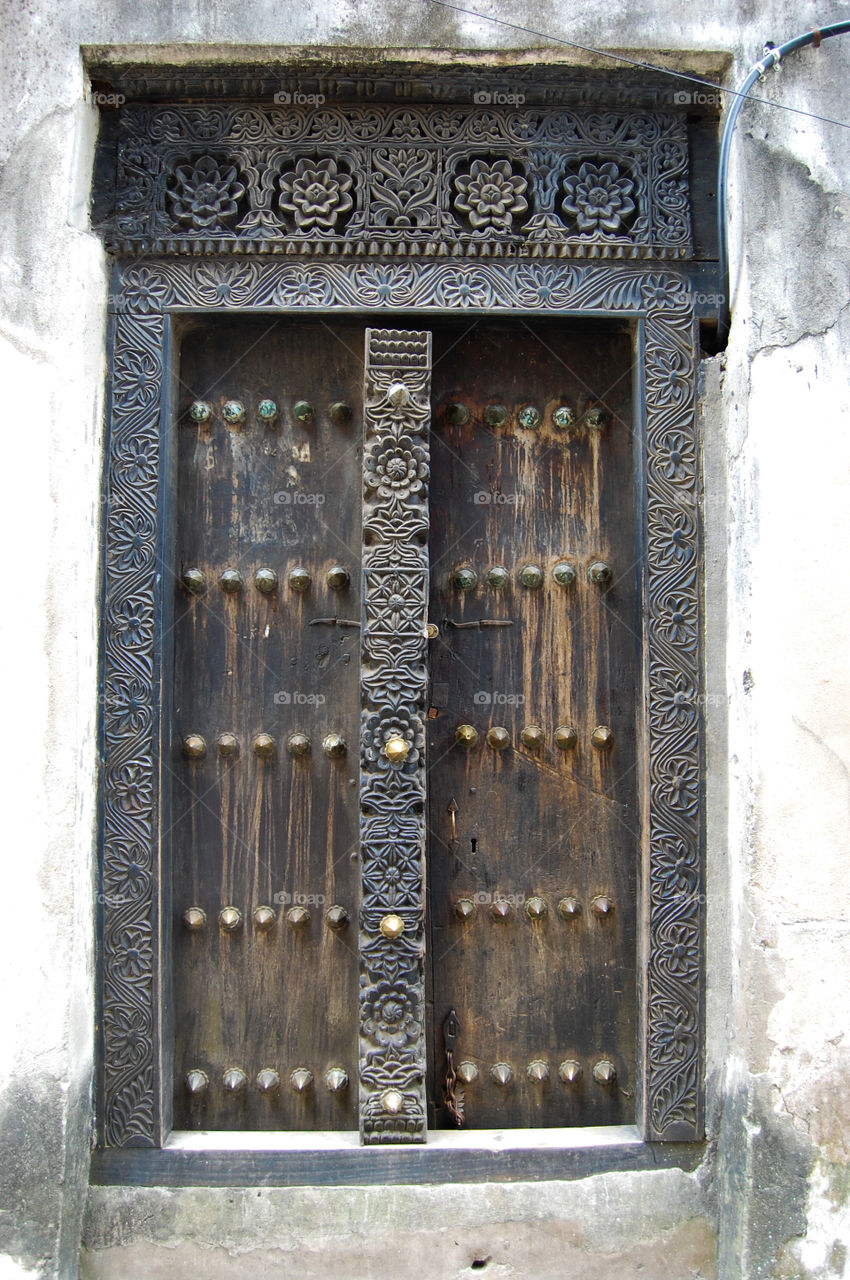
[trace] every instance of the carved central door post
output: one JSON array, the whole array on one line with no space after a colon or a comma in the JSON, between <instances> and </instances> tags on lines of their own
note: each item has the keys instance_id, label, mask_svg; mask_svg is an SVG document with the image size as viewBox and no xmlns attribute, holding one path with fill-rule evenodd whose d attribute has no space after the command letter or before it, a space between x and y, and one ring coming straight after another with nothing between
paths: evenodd
<instances>
[{"instance_id":1,"label":"carved central door post","mask_svg":"<svg viewBox=\"0 0 850 1280\"><path fill-rule=\"evenodd\" d=\"M426 615L428 602L428 500L431 340L428 332L367 329L364 408L364 466L362 575L361 768L360 778L362 887L360 947L360 1129L364 1143L425 1141L425 1079L424 930Z\"/></svg>"}]
</instances>

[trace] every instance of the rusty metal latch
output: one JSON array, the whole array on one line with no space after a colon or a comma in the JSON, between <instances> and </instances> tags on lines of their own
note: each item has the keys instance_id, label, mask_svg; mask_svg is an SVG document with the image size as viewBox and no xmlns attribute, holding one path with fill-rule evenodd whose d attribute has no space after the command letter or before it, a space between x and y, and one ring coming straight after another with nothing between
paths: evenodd
<instances>
[{"instance_id":1,"label":"rusty metal latch","mask_svg":"<svg viewBox=\"0 0 850 1280\"><path fill-rule=\"evenodd\" d=\"M446 1074L443 1104L457 1127L462 1127L464 1123L464 1114L463 1101L456 1098L455 1093L455 1088L457 1077L454 1066L454 1054L460 1031L459 1019L453 1007L446 1016L443 1023L443 1038L446 1061Z\"/></svg>"}]
</instances>

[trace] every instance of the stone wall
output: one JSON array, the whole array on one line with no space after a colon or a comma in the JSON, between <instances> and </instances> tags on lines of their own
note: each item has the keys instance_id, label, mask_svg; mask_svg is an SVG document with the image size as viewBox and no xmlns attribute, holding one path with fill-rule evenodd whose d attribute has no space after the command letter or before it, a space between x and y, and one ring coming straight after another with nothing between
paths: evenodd
<instances>
[{"instance_id":1,"label":"stone wall","mask_svg":"<svg viewBox=\"0 0 850 1280\"><path fill-rule=\"evenodd\" d=\"M426 1251L434 1276L570 1277L837 1277L849 1275L850 1219L847 972L850 948L847 606L841 559L850 533L848 395L850 236L850 132L755 101L745 107L736 136L732 171L733 327L728 353L704 364L701 406L705 467L709 865L708 989L709 1147L700 1171L606 1174L575 1182L466 1187L251 1190L87 1188L92 1065L98 557L107 264L86 220L96 121L80 48L126 47L136 62L287 57L292 48L418 50L421 57L476 51L498 64L521 54L581 63L587 55L415 0L315 0L299 5L71 0L6 0L0 132L0 315L7 401L7 594L4 618L6 828L2 962L0 1265L1 1277L334 1275L340 1279L421 1272ZM580 0L568 8L547 0L478 6L536 30L665 65L721 70L734 87L768 38L778 43L816 23L846 17L845 5L714 3L707 14L662 0L615 6ZM850 38L795 54L753 96L846 121Z\"/></svg>"}]
</instances>

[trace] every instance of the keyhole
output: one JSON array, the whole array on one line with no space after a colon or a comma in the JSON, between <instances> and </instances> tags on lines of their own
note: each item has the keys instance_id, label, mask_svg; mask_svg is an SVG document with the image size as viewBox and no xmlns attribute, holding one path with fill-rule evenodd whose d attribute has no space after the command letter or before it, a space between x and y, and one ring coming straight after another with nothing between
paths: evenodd
<instances>
[{"instance_id":1,"label":"keyhole","mask_svg":"<svg viewBox=\"0 0 850 1280\"><path fill-rule=\"evenodd\" d=\"M477 838L471 837L470 841L471 847L471 852L474 853L477 851Z\"/></svg>"}]
</instances>

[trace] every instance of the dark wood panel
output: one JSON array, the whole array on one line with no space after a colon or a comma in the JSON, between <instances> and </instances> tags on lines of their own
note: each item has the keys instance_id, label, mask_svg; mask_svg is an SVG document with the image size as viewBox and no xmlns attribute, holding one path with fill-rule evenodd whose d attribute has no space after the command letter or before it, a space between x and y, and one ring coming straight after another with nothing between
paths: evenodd
<instances>
[{"instance_id":1,"label":"dark wood panel","mask_svg":"<svg viewBox=\"0 0 850 1280\"><path fill-rule=\"evenodd\" d=\"M429 717L429 859L434 1061L433 1094L439 1097L444 1069L439 1027L449 1007L456 1008L462 1029L455 1061L473 1061L480 1077L464 1091L468 1127L626 1123L634 1115L635 984L635 885L639 846L635 763L639 660L631 335L610 325L481 322L465 330L450 325L435 335L431 531L431 619L440 629L431 643L432 693ZM616 1066L617 1083L604 1087L593 1080L593 1065L604 1058ZM559 1063L572 1058L582 1067L582 1080L568 1087L558 1077ZM507 729L511 745L501 753L487 745L486 734L495 726ZM544 583L535 590L521 585L520 573L528 564L541 568ZM454 742L459 724L474 726L479 740L469 751ZM588 581L588 567L598 560L611 567L609 586ZM501 1061L513 1067L513 1081L504 1088L491 1080L490 1069ZM555 728L574 726L578 743L566 751L556 747ZM565 587L553 580L553 568L562 561L575 567L575 580ZM590 738L597 725L613 731L613 746L597 751ZM525 1073L534 1059L548 1065L549 1082L531 1083ZM574 920L560 918L557 903L571 895L581 904ZM454 575L467 566L478 575L474 589L458 590ZM542 746L526 747L519 736L527 725L543 729ZM574 410L575 424L557 430L552 413L563 405ZM518 417L525 406L537 407L541 423L526 429ZM509 576L500 590L490 585L486 574L499 565ZM533 921L526 911L533 896L544 901L547 914ZM496 405L507 410L503 425L487 425L486 411ZM474 915L463 922L454 912L459 898L474 903ZM614 906L606 917L596 916L591 903L602 895ZM497 900L509 905L507 918L496 921L490 910ZM452 420L452 403L471 411L464 425ZM484 619L511 625L475 629L464 624ZM602 429L589 427L588 410L601 411ZM439 1106L433 1121L450 1123Z\"/></svg>"},{"instance_id":2,"label":"dark wood panel","mask_svg":"<svg viewBox=\"0 0 850 1280\"><path fill-rule=\"evenodd\" d=\"M359 619L359 496L363 326L286 323L261 319L209 323L185 336L182 348L177 472L171 837L174 929L175 1126L185 1128L348 1128L356 1126L358 869L357 844L358 631L315 619ZM327 733L338 732L349 746L346 756L333 760L322 752ZM286 739L295 731L308 735L312 750L301 759L289 756ZM209 1075L209 1088L191 1099L183 1081L193 1068ZM247 1086L232 1094L222 1086L222 1073L233 1066L245 1071ZM351 1085L333 1095L323 1081L330 1067L345 1069ZM180 744L193 733L206 740L205 758L188 760ZM288 1084L296 1067L312 1071L315 1085L299 1095ZM281 1087L263 1095L255 1076L267 1067L280 1073ZM219 926L219 911L229 905L241 911L241 924L230 934ZM287 575L298 566L309 571L313 584L303 593L290 588ZM206 912L206 926L192 934L181 918L190 905ZM349 571L351 586L332 591L325 576L335 564ZM278 575L278 587L269 594L257 589L254 574L265 567ZM325 918L332 904L345 907L351 923L335 932ZM223 411L227 401L240 401L247 411L243 424L229 425ZM189 568L204 574L205 590L194 595L180 583ZM225 569L241 573L242 589L229 594L218 583ZM276 401L280 413L270 426L256 413L261 399ZM188 411L196 399L210 403L211 418L198 426ZM252 918L259 905L275 911L274 924L263 933ZM309 922L294 930L285 919L294 904L309 911ZM239 754L222 757L216 744L221 733L235 736ZM275 740L270 758L259 758L252 745L260 733ZM300 422L293 411L300 400L314 406L314 421ZM352 407L350 420L336 421L328 410L339 401Z\"/></svg>"}]
</instances>

